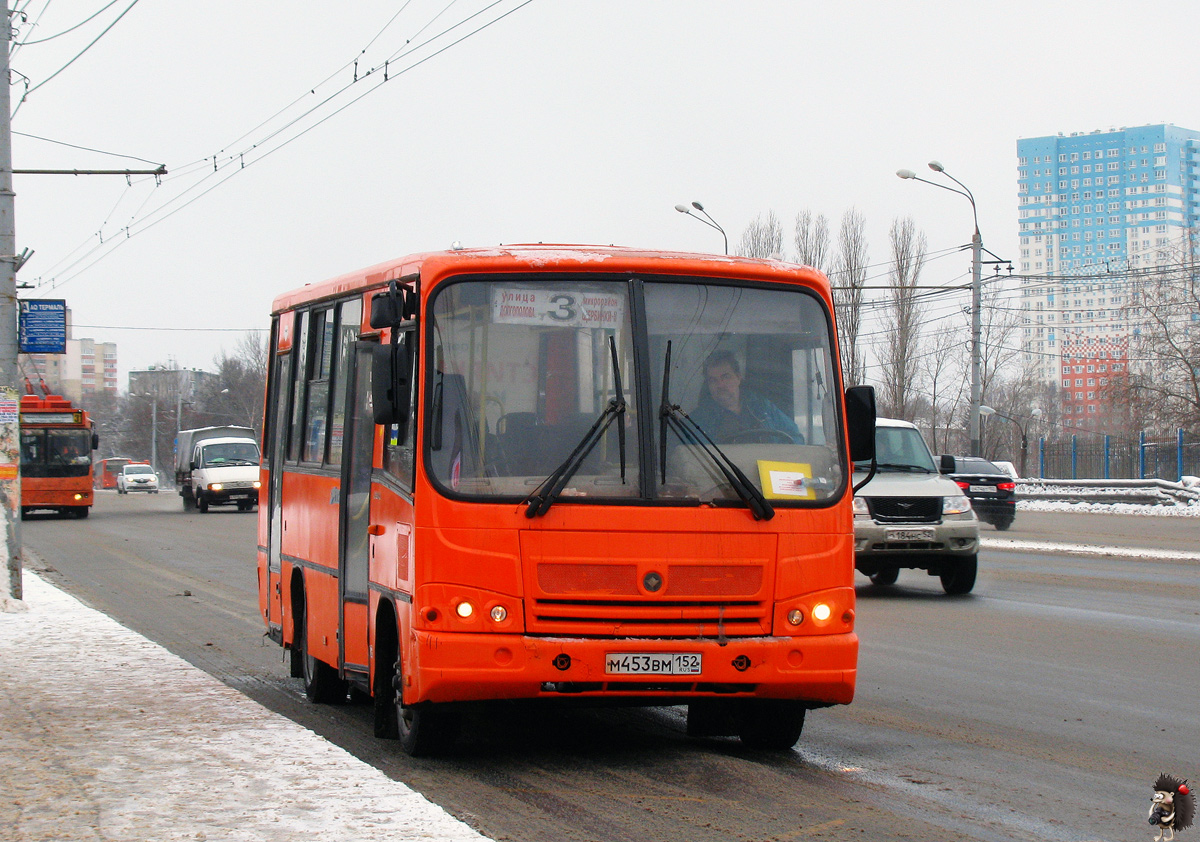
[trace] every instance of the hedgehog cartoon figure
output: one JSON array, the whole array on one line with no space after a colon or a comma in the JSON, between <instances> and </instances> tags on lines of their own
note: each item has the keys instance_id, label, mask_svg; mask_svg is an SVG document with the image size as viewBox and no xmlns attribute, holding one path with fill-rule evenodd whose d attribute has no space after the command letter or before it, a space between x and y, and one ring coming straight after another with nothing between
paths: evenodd
<instances>
[{"instance_id":1,"label":"hedgehog cartoon figure","mask_svg":"<svg viewBox=\"0 0 1200 842\"><path fill-rule=\"evenodd\" d=\"M1152 785L1155 791L1149 813L1149 823L1157 828L1156 842L1172 842L1175 830L1184 830L1192 825L1195 813L1195 799L1186 782L1166 774L1161 774Z\"/></svg>"}]
</instances>

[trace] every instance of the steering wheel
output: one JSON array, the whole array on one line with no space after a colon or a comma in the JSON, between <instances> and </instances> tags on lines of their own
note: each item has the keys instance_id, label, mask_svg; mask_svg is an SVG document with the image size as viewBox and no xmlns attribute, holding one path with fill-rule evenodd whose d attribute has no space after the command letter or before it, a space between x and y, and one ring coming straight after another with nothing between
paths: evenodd
<instances>
[{"instance_id":1,"label":"steering wheel","mask_svg":"<svg viewBox=\"0 0 1200 842\"><path fill-rule=\"evenodd\" d=\"M793 437L785 431L772 428L761 427L743 430L726 437L726 443L769 443L773 442L789 444L795 443Z\"/></svg>"}]
</instances>

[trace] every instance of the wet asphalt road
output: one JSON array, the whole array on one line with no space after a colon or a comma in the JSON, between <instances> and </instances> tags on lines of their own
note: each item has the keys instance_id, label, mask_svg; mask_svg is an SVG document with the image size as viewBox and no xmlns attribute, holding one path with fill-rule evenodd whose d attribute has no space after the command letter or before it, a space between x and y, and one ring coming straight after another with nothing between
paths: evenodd
<instances>
[{"instance_id":1,"label":"wet asphalt road","mask_svg":"<svg viewBox=\"0 0 1200 842\"><path fill-rule=\"evenodd\" d=\"M1154 548L1197 554L1191 559L1157 560L984 550L976 592L966 598L945 597L936 578L904 570L896 587L878 588L859 578L858 630L862 640L858 696L851 706L812 712L797 751L780 754L748 753L734 740L690 740L684 733L683 709L569 710L495 705L470 719L462 746L448 759L414 760L373 737L366 705L314 706L305 702L279 648L263 638L254 586L255 516L218 508L206 515L182 512L177 496L100 494L93 516L85 521L33 517L22 526L32 568L47 570L52 581L281 714L293 718L414 788L493 838L517 840L747 840L848 839L1111 840L1144 838L1151 780L1160 772L1200 778L1200 718L1195 700L1200 681L1200 521L1177 519L1023 513L1006 534L985 526L984 537Z\"/></svg>"}]
</instances>

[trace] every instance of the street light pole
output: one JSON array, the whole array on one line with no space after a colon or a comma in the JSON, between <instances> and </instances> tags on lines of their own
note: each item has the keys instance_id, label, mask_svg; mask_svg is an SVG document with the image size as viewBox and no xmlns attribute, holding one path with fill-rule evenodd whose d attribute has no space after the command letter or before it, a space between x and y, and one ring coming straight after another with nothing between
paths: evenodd
<instances>
[{"instance_id":1,"label":"street light pole","mask_svg":"<svg viewBox=\"0 0 1200 842\"><path fill-rule=\"evenodd\" d=\"M971 243L972 253L972 308L971 371L969 427L970 449L969 456L981 456L981 435L980 408L982 400L981 371L981 332L982 253L983 249L977 214L976 203L972 193L962 182L950 175L938 161L931 161L928 165L930 169L943 175L959 185L960 190L920 178L909 169L897 170L897 176L922 182L965 196L971 204L974 223L974 230Z\"/></svg>"},{"instance_id":2,"label":"street light pole","mask_svg":"<svg viewBox=\"0 0 1200 842\"><path fill-rule=\"evenodd\" d=\"M697 201L692 201L691 206L702 213L706 219L695 215L687 206L678 203L674 208L679 212L696 219L704 224L717 230L722 234L724 243L724 254L729 255L728 239L725 231L708 213L704 208L701 203Z\"/></svg>"},{"instance_id":3,"label":"street light pole","mask_svg":"<svg viewBox=\"0 0 1200 842\"><path fill-rule=\"evenodd\" d=\"M1040 407L1033 407L1024 424L1017 419L999 412L990 406L980 405L980 415L987 416L993 415L1010 421L1016 425L1021 435L1021 444L1019 470L1021 477L1026 477L1028 441L1027 430L1030 423L1041 415Z\"/></svg>"}]
</instances>

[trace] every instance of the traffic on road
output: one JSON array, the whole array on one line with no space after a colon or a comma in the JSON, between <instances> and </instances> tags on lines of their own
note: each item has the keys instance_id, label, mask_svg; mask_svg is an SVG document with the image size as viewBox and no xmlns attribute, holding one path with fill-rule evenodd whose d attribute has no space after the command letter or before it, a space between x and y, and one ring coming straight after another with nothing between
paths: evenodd
<instances>
[{"instance_id":1,"label":"traffic on road","mask_svg":"<svg viewBox=\"0 0 1200 842\"><path fill-rule=\"evenodd\" d=\"M131 498L98 492L94 515L86 523L32 518L24 528L32 565L53 581L276 712L295 720L419 791L489 837L533 840L791 838L859 833L897 839L897 827L921 839L1125 839L1143 831L1150 784L1164 769L1186 774L1200 731L1189 702L1200 673L1193 659L1177 658L1168 672L1155 668L1160 653L1193 651L1200 642L1200 582L1192 519L1024 514L1010 532L982 540L977 585L969 595L947 600L937 579L913 574L888 587L861 580L857 587L860 679L855 702L812 718L797 749L778 755L750 754L730 738L688 739L683 709L488 707L466 718L464 741L441 761L415 760L374 737L370 705L312 706L274 647L262 646L253 568L254 521L229 508L201 517L160 495ZM1071 793L1075 812L1067 818L1052 794L1063 780L1088 781ZM1063 549L995 550L989 542L1039 538ZM1115 548L1100 556L1075 549L1098 545ZM1167 557L1143 558L1137 551L1156 548Z\"/></svg>"}]
</instances>

